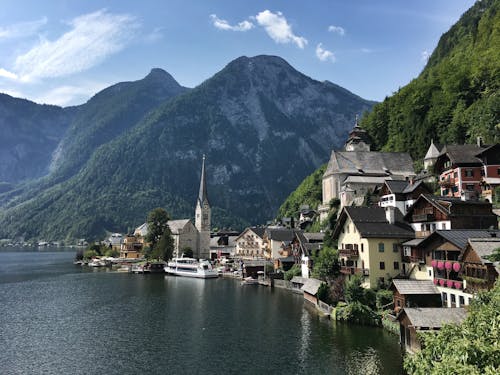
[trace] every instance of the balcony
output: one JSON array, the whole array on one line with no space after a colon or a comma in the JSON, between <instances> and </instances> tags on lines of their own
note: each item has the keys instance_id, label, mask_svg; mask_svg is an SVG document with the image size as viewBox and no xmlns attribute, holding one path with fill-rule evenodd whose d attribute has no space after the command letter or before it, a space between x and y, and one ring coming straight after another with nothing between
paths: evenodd
<instances>
[{"instance_id":1,"label":"balcony","mask_svg":"<svg viewBox=\"0 0 500 375\"><path fill-rule=\"evenodd\" d=\"M414 263L425 264L425 260L423 257L413 256L403 256L403 262L408 263Z\"/></svg>"},{"instance_id":2,"label":"balcony","mask_svg":"<svg viewBox=\"0 0 500 375\"><path fill-rule=\"evenodd\" d=\"M357 258L359 257L359 253L357 249L339 249L339 255L340 257L353 258Z\"/></svg>"},{"instance_id":3,"label":"balcony","mask_svg":"<svg viewBox=\"0 0 500 375\"><path fill-rule=\"evenodd\" d=\"M421 214L416 214L412 215L412 222L422 222L435 221L435 215L432 213L425 213Z\"/></svg>"},{"instance_id":4,"label":"balcony","mask_svg":"<svg viewBox=\"0 0 500 375\"><path fill-rule=\"evenodd\" d=\"M369 274L369 270L367 269L358 268L354 267L346 266L341 266L340 272L343 274L348 275L359 275L368 276Z\"/></svg>"},{"instance_id":5,"label":"balcony","mask_svg":"<svg viewBox=\"0 0 500 375\"><path fill-rule=\"evenodd\" d=\"M444 188L449 188L455 186L455 179L453 178L447 178L439 182L439 185Z\"/></svg>"},{"instance_id":6,"label":"balcony","mask_svg":"<svg viewBox=\"0 0 500 375\"><path fill-rule=\"evenodd\" d=\"M432 232L430 231L415 231L415 234L416 238L425 238L429 236Z\"/></svg>"}]
</instances>

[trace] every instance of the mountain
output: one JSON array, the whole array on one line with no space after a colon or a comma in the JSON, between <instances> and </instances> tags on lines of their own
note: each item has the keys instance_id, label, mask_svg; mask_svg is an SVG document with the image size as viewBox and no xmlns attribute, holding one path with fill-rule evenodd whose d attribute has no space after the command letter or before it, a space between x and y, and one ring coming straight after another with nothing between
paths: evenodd
<instances>
[{"instance_id":1,"label":"mountain","mask_svg":"<svg viewBox=\"0 0 500 375\"><path fill-rule=\"evenodd\" d=\"M482 0L475 3L440 39L421 74L407 85L374 107L372 112L362 118L361 125L371 134L376 148L387 151L409 151L414 158L423 158L432 138L435 143L473 143L480 135L485 143L500 142L500 61L498 49L500 45L500 0Z\"/></svg>"},{"instance_id":2,"label":"mountain","mask_svg":"<svg viewBox=\"0 0 500 375\"><path fill-rule=\"evenodd\" d=\"M71 108L71 118L65 130L60 132L58 139L54 139L49 145L44 143L49 152L44 158L26 160L26 164L42 165L40 173L29 177L45 177L37 180L29 179L24 183L13 188L6 194L0 195L0 205L13 199L17 202L30 199L37 194L68 179L79 171L85 164L96 149L102 145L109 142L137 124L146 114L171 98L189 90L179 85L170 74L161 69L155 68L145 78L135 81L118 83L99 92L86 103L77 107ZM55 120L49 117L40 116L48 123ZM33 131L34 126L27 125L26 131ZM20 135L14 134L13 144L20 141L14 138ZM63 112L70 110L66 108Z\"/></svg>"},{"instance_id":3,"label":"mountain","mask_svg":"<svg viewBox=\"0 0 500 375\"><path fill-rule=\"evenodd\" d=\"M0 237L15 237L55 239L101 236L104 230L125 230L141 223L150 209L159 206L166 207L172 217L192 217L197 193L202 155L207 155L207 179L214 225L240 227L252 223L261 223L273 217L280 201L312 170L328 160L332 148L342 145L356 115L370 109L373 104L329 82L318 82L293 69L284 59L271 56L258 56L253 58L241 57L231 62L221 71L197 87L165 102L124 133L97 148L90 158L74 176L23 201L16 200L7 205L0 219Z\"/></svg>"},{"instance_id":4,"label":"mountain","mask_svg":"<svg viewBox=\"0 0 500 375\"><path fill-rule=\"evenodd\" d=\"M5 94L0 94L0 124L2 144L0 151L0 192L8 190L17 183L46 175L49 171L52 155L66 132L74 113L74 108L64 109L60 107L49 105L42 105L23 99L15 98Z\"/></svg>"}]
</instances>

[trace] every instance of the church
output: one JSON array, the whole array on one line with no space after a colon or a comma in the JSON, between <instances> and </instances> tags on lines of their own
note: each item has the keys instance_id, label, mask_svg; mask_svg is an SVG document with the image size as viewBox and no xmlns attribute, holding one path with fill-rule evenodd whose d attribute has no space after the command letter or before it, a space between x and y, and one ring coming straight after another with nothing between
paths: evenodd
<instances>
[{"instance_id":1,"label":"church","mask_svg":"<svg viewBox=\"0 0 500 375\"><path fill-rule=\"evenodd\" d=\"M327 217L332 199L339 199L341 207L362 204L366 193L372 192L375 187L383 185L385 180L406 180L415 177L412 159L408 153L398 152L379 152L371 151L371 144L368 134L358 123L357 116L355 125L349 134L348 138L342 151L332 151L328 165L322 179L322 203L318 208L322 221Z\"/></svg>"},{"instance_id":2,"label":"church","mask_svg":"<svg viewBox=\"0 0 500 375\"><path fill-rule=\"evenodd\" d=\"M201 259L209 259L210 253L211 210L207 192L205 165L205 154L203 156L199 192L196 203L195 214L195 224L194 227L190 219L170 220L168 223L174 242L174 250L173 257L181 257L183 248L191 248L193 251L193 257ZM147 222L135 229L134 236L145 238L147 232Z\"/></svg>"}]
</instances>

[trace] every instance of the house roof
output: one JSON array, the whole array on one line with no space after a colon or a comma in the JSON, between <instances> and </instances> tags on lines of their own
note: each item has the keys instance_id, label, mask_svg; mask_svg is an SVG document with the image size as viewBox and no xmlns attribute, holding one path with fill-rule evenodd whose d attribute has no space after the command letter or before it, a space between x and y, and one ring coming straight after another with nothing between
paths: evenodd
<instances>
[{"instance_id":1,"label":"house roof","mask_svg":"<svg viewBox=\"0 0 500 375\"><path fill-rule=\"evenodd\" d=\"M408 153L361 151L333 151L324 176L328 176L332 174L343 173L354 175L377 175L381 176L400 175L414 175L413 161Z\"/></svg>"},{"instance_id":2,"label":"house roof","mask_svg":"<svg viewBox=\"0 0 500 375\"><path fill-rule=\"evenodd\" d=\"M408 210L405 217L406 220L410 220L414 210L417 207L420 200L425 200L442 212L447 215L453 215L453 214L462 216L466 215L471 217L471 213L463 214L455 214L455 207L462 207L459 211L463 211L464 206L474 207L481 206L487 207L492 205L490 203L483 201L465 201L459 198L453 197L437 196L429 194L421 194L414 203ZM484 214L480 215L484 217Z\"/></svg>"},{"instance_id":3,"label":"house roof","mask_svg":"<svg viewBox=\"0 0 500 375\"><path fill-rule=\"evenodd\" d=\"M395 224L391 224L387 221L385 209L381 207L344 207L336 224L333 233L333 237L337 239L348 216L351 219L362 237L383 238L414 238L414 232L412 228L403 221L403 217L399 210L395 210Z\"/></svg>"},{"instance_id":4,"label":"house roof","mask_svg":"<svg viewBox=\"0 0 500 375\"><path fill-rule=\"evenodd\" d=\"M404 192L405 188L409 185L408 181L402 180L387 180L386 179L385 184L391 193L395 194L399 194Z\"/></svg>"},{"instance_id":5,"label":"house roof","mask_svg":"<svg viewBox=\"0 0 500 375\"><path fill-rule=\"evenodd\" d=\"M476 253L481 259L483 263L493 263L487 258L493 254L496 249L500 248L500 237L494 238L468 238L468 242L470 246Z\"/></svg>"},{"instance_id":6,"label":"house roof","mask_svg":"<svg viewBox=\"0 0 500 375\"><path fill-rule=\"evenodd\" d=\"M492 233L499 237L500 237L500 230L483 230L479 229L473 230L469 229L463 230L455 230L437 230L430 235L421 242L421 246L426 246L426 244L432 241L437 237L441 237L447 241L453 244L459 248L463 250L466 246L470 238L482 238L489 239L493 238Z\"/></svg>"},{"instance_id":7,"label":"house roof","mask_svg":"<svg viewBox=\"0 0 500 375\"><path fill-rule=\"evenodd\" d=\"M320 286L323 282L320 280L312 278L309 278L301 288L301 290L302 290L307 293L312 295L316 295Z\"/></svg>"},{"instance_id":8,"label":"house roof","mask_svg":"<svg viewBox=\"0 0 500 375\"><path fill-rule=\"evenodd\" d=\"M293 229L283 228L266 228L265 232L269 239L276 241L292 241L295 237L295 232Z\"/></svg>"},{"instance_id":9,"label":"house roof","mask_svg":"<svg viewBox=\"0 0 500 375\"><path fill-rule=\"evenodd\" d=\"M314 232L304 232L303 235L305 239L309 242L321 242L324 240L325 234L326 233Z\"/></svg>"},{"instance_id":10,"label":"house roof","mask_svg":"<svg viewBox=\"0 0 500 375\"><path fill-rule=\"evenodd\" d=\"M308 279L309 278L305 278L300 276L295 276L291 279L291 283L304 284L305 284Z\"/></svg>"},{"instance_id":11,"label":"house roof","mask_svg":"<svg viewBox=\"0 0 500 375\"><path fill-rule=\"evenodd\" d=\"M289 257L284 257L278 258L280 262L285 263L295 263L295 257L291 256L287 256Z\"/></svg>"},{"instance_id":12,"label":"house roof","mask_svg":"<svg viewBox=\"0 0 500 375\"><path fill-rule=\"evenodd\" d=\"M417 246L425 239L423 238L417 238L413 239L403 243L402 245L404 246L408 246L413 247Z\"/></svg>"},{"instance_id":13,"label":"house roof","mask_svg":"<svg viewBox=\"0 0 500 375\"><path fill-rule=\"evenodd\" d=\"M243 236L247 231L251 231L257 235L258 237L262 239L265 231L267 229L264 227L260 227L254 226L256 227L248 227L241 233L237 236L235 240L236 240Z\"/></svg>"},{"instance_id":14,"label":"house roof","mask_svg":"<svg viewBox=\"0 0 500 375\"><path fill-rule=\"evenodd\" d=\"M404 295L411 295L434 294L441 294L437 288L431 280L421 280L399 279L393 279L392 282L393 286L397 289L398 292Z\"/></svg>"},{"instance_id":15,"label":"house roof","mask_svg":"<svg viewBox=\"0 0 500 375\"><path fill-rule=\"evenodd\" d=\"M466 310L463 308L403 308L397 318L399 321L401 316L406 315L410 321L411 325L416 328L440 328L446 324L460 324L466 317Z\"/></svg>"},{"instance_id":16,"label":"house roof","mask_svg":"<svg viewBox=\"0 0 500 375\"><path fill-rule=\"evenodd\" d=\"M487 147L479 147L475 144L464 144L462 145L445 145L441 151L439 158L441 158L445 155L447 155L452 164L459 165L482 165L482 161L475 155L481 154Z\"/></svg>"}]
</instances>

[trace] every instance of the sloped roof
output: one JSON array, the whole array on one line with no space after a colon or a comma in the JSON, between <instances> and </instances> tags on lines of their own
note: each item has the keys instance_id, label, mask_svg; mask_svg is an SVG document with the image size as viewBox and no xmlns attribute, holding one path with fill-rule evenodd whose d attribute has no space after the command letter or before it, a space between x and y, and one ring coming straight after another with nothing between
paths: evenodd
<instances>
[{"instance_id":1,"label":"sloped roof","mask_svg":"<svg viewBox=\"0 0 500 375\"><path fill-rule=\"evenodd\" d=\"M458 206L486 206L491 206L491 204L485 201L473 201L469 200L465 201L459 198L453 197L440 196L436 196L431 194L421 194L414 203L408 210L405 217L408 221L410 219L417 204L421 200L426 200L432 205L442 212L448 215L454 214L454 208ZM466 216L471 216L470 214L466 214ZM483 214L479 216L485 216Z\"/></svg>"},{"instance_id":2,"label":"sloped roof","mask_svg":"<svg viewBox=\"0 0 500 375\"><path fill-rule=\"evenodd\" d=\"M145 236L147 235L148 229L147 223L143 223L143 224L136 228L134 232L134 235L138 235Z\"/></svg>"},{"instance_id":3,"label":"sloped roof","mask_svg":"<svg viewBox=\"0 0 500 375\"><path fill-rule=\"evenodd\" d=\"M305 284L308 279L309 278L305 278L300 276L295 276L291 279L291 283L304 284Z\"/></svg>"},{"instance_id":4,"label":"sloped roof","mask_svg":"<svg viewBox=\"0 0 500 375\"><path fill-rule=\"evenodd\" d=\"M180 232L190 221L189 219L181 219L179 220L172 220L168 221L168 225L172 234L179 234Z\"/></svg>"},{"instance_id":5,"label":"sloped roof","mask_svg":"<svg viewBox=\"0 0 500 375\"><path fill-rule=\"evenodd\" d=\"M500 230L487 230L475 229L477 230L465 229L455 230L437 230L421 242L421 245L424 246L429 242L439 236L463 250L466 246L470 238L484 238L489 239L493 238L491 233L495 233L497 237L500 237Z\"/></svg>"},{"instance_id":6,"label":"sloped roof","mask_svg":"<svg viewBox=\"0 0 500 375\"><path fill-rule=\"evenodd\" d=\"M486 149L486 147L479 147L475 144L464 144L462 145L445 145L441 151L439 156L440 158L444 155L447 155L451 162L458 165L463 164L470 165L475 164L482 165L482 161L476 156Z\"/></svg>"},{"instance_id":7,"label":"sloped roof","mask_svg":"<svg viewBox=\"0 0 500 375\"><path fill-rule=\"evenodd\" d=\"M443 147L442 145L438 144L434 144L432 140L431 139L431 143L429 147L425 156L424 155L424 160L429 159L437 158L439 156L440 152L440 151Z\"/></svg>"},{"instance_id":8,"label":"sloped roof","mask_svg":"<svg viewBox=\"0 0 500 375\"><path fill-rule=\"evenodd\" d=\"M320 280L312 278L309 278L301 288L301 290L302 290L307 293L312 295L316 295L320 286L323 282Z\"/></svg>"},{"instance_id":9,"label":"sloped roof","mask_svg":"<svg viewBox=\"0 0 500 375\"><path fill-rule=\"evenodd\" d=\"M408 224L403 221L403 217L399 210L395 209L395 224L391 224L387 221L385 209L381 207L344 207L334 229L333 234L334 238L338 238L340 232L348 216L351 219L362 237L391 238L414 238L414 231Z\"/></svg>"},{"instance_id":10,"label":"sloped roof","mask_svg":"<svg viewBox=\"0 0 500 375\"><path fill-rule=\"evenodd\" d=\"M241 233L235 238L235 241L244 235L247 231L251 231L257 235L258 237L262 239L265 231L267 229L264 227L259 227L255 226L253 227L248 227Z\"/></svg>"},{"instance_id":11,"label":"sloped roof","mask_svg":"<svg viewBox=\"0 0 500 375\"><path fill-rule=\"evenodd\" d=\"M356 183L377 184L382 184L387 180L391 180L392 178L393 177L383 176L361 176L355 175L357 176L351 176L347 177L344 183Z\"/></svg>"},{"instance_id":12,"label":"sloped roof","mask_svg":"<svg viewBox=\"0 0 500 375\"><path fill-rule=\"evenodd\" d=\"M402 245L404 246L408 246L413 247L417 246L425 239L423 238L417 238L413 239L403 243Z\"/></svg>"},{"instance_id":13,"label":"sloped roof","mask_svg":"<svg viewBox=\"0 0 500 375\"><path fill-rule=\"evenodd\" d=\"M392 283L399 293L406 295L436 294L441 294L437 288L431 280L421 280L399 279L393 279Z\"/></svg>"},{"instance_id":14,"label":"sloped roof","mask_svg":"<svg viewBox=\"0 0 500 375\"><path fill-rule=\"evenodd\" d=\"M466 310L463 308L404 308L398 316L398 321L404 313L408 318L412 326L416 328L440 328L446 324L460 324L466 317Z\"/></svg>"},{"instance_id":15,"label":"sloped roof","mask_svg":"<svg viewBox=\"0 0 500 375\"><path fill-rule=\"evenodd\" d=\"M303 235L308 242L324 241L325 233L317 232L304 232Z\"/></svg>"},{"instance_id":16,"label":"sloped roof","mask_svg":"<svg viewBox=\"0 0 500 375\"><path fill-rule=\"evenodd\" d=\"M266 228L265 234L266 233L269 239L276 241L292 241L295 237L295 232L293 229L283 228Z\"/></svg>"},{"instance_id":17,"label":"sloped roof","mask_svg":"<svg viewBox=\"0 0 500 375\"><path fill-rule=\"evenodd\" d=\"M345 173L355 175L369 174L380 175L388 175L392 174L399 175L414 175L413 161L408 153L400 153L396 152L392 153L386 152L360 151L333 151L331 157L324 175L325 177L336 173Z\"/></svg>"},{"instance_id":18,"label":"sloped roof","mask_svg":"<svg viewBox=\"0 0 500 375\"><path fill-rule=\"evenodd\" d=\"M494 238L468 238L468 242L471 247L481 259L483 263L493 263L486 258L492 255L497 248L500 248L500 237Z\"/></svg>"},{"instance_id":19,"label":"sloped roof","mask_svg":"<svg viewBox=\"0 0 500 375\"><path fill-rule=\"evenodd\" d=\"M385 184L391 193L395 194L399 194L404 192L405 188L409 185L408 181L402 180L387 180L386 179Z\"/></svg>"}]
</instances>

